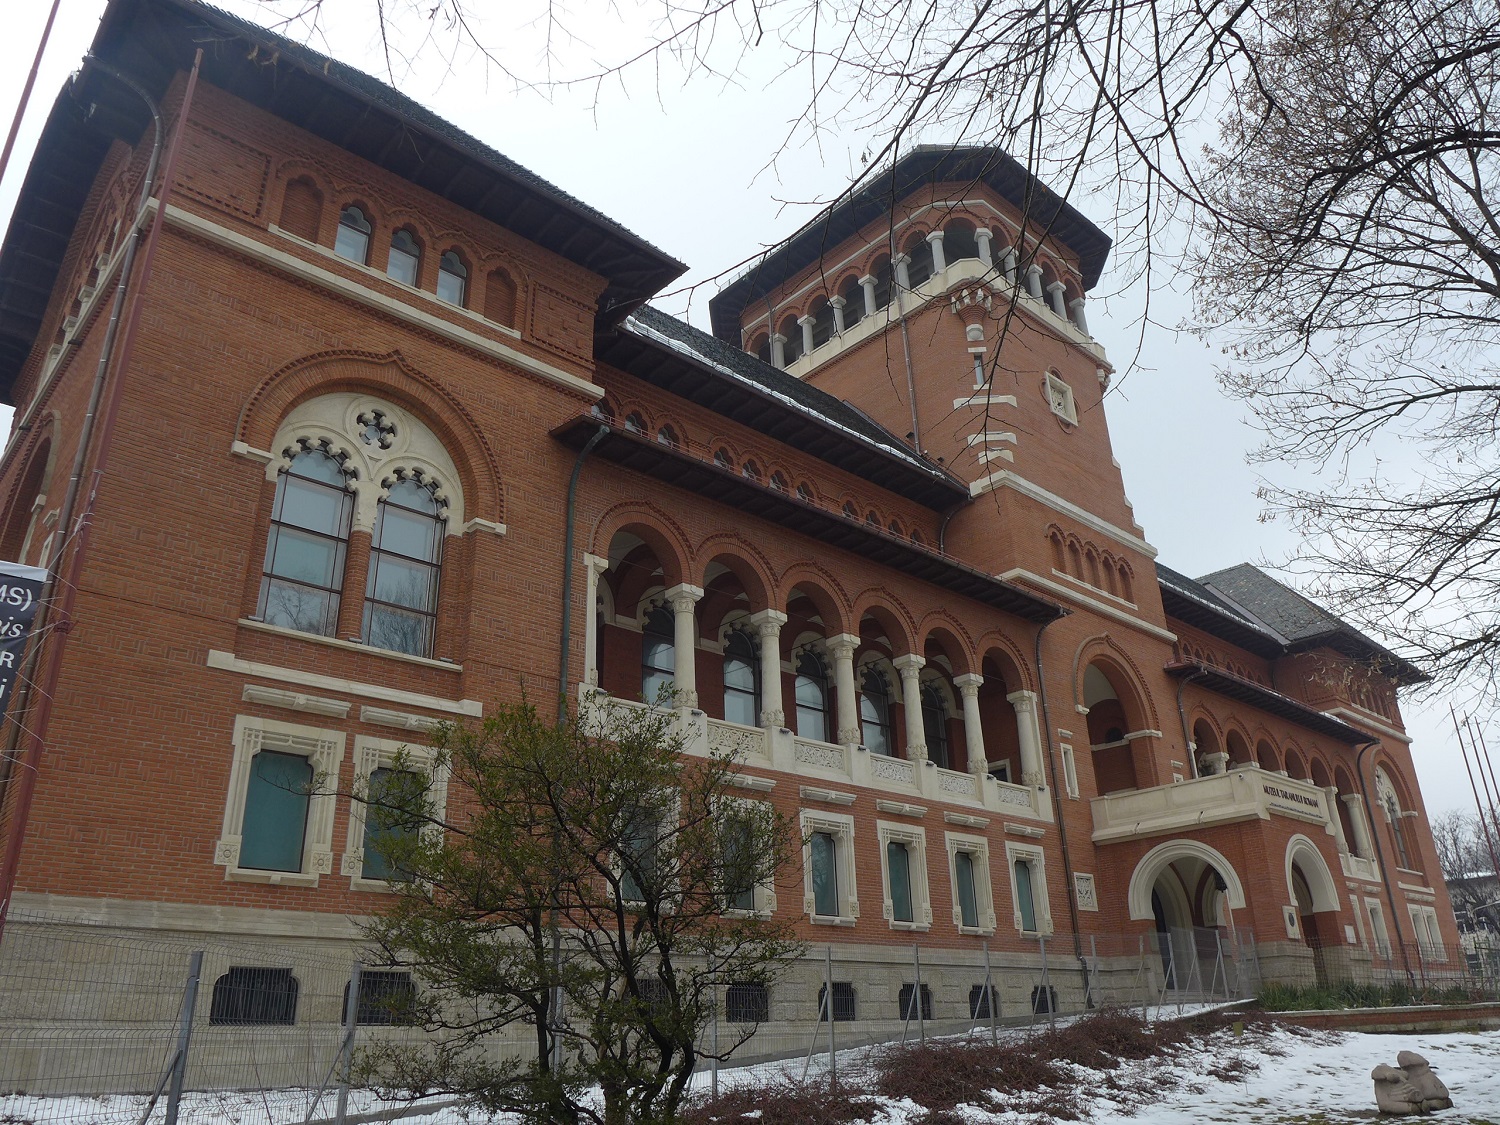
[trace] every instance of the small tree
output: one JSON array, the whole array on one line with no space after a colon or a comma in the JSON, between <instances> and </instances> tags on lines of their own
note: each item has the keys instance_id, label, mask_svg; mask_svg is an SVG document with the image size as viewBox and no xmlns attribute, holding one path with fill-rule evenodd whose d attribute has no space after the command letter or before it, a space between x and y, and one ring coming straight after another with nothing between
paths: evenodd
<instances>
[{"instance_id":1,"label":"small tree","mask_svg":"<svg viewBox=\"0 0 1500 1125\"><path fill-rule=\"evenodd\" d=\"M449 810L435 808L425 775L400 764L390 777L418 779L366 794L375 844L393 873L394 900L364 930L390 963L410 966L420 986L405 1018L431 1033L421 1042L376 1044L360 1054L360 1076L386 1089L456 1092L484 1111L512 1111L534 1121L618 1123L671 1121L702 1052L700 1041L719 994L730 984L769 985L800 950L790 924L754 907L788 861L793 841L789 821L768 803L738 797L732 760L684 756L678 717L670 711L608 703L554 726L525 703L500 708L479 727L449 726L439 730L433 775L448 774ZM528 1026L535 1050L508 1054L493 1046L497 1032ZM737 1024L716 1055L725 1058L754 1032L754 1025Z\"/></svg>"}]
</instances>

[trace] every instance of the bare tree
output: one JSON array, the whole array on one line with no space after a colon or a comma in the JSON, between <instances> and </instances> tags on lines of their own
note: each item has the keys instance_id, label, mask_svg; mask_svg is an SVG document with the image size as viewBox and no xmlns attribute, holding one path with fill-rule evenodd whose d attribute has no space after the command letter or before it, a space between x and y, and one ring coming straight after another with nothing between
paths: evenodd
<instances>
[{"instance_id":1,"label":"bare tree","mask_svg":"<svg viewBox=\"0 0 1500 1125\"><path fill-rule=\"evenodd\" d=\"M1455 913L1464 929L1486 928L1500 932L1500 885L1478 814L1454 811L1438 817L1432 824L1439 862L1445 878Z\"/></svg>"}]
</instances>

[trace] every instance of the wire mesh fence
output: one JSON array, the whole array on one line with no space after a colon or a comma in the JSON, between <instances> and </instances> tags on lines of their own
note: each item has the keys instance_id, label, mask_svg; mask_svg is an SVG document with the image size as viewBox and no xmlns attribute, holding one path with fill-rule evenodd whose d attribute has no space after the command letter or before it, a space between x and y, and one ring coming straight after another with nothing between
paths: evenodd
<instances>
[{"instance_id":1,"label":"wire mesh fence","mask_svg":"<svg viewBox=\"0 0 1500 1125\"><path fill-rule=\"evenodd\" d=\"M1266 959L1274 962L1273 976L1259 994L1264 1006L1278 1010L1304 1008L1383 1007L1410 1005L1452 1005L1500 1001L1500 944L1471 941L1454 945L1430 942L1381 943L1371 948L1344 943L1317 944L1309 948L1289 944L1284 951L1270 953Z\"/></svg>"}]
</instances>

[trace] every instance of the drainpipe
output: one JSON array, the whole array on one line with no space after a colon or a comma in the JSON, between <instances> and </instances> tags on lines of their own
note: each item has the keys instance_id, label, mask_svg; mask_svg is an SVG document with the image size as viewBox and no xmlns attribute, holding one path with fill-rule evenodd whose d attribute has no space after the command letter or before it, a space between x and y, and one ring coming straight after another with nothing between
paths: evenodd
<instances>
[{"instance_id":1,"label":"drainpipe","mask_svg":"<svg viewBox=\"0 0 1500 1125\"><path fill-rule=\"evenodd\" d=\"M1201 668L1180 679L1177 691L1177 706L1185 742L1185 751L1188 761L1191 777L1195 778L1199 776L1198 766L1194 746L1185 715L1184 690L1188 683L1206 674L1205 670Z\"/></svg>"},{"instance_id":2,"label":"drainpipe","mask_svg":"<svg viewBox=\"0 0 1500 1125\"><path fill-rule=\"evenodd\" d=\"M1075 955L1084 980L1085 997L1089 996L1090 981L1088 967L1082 951L1079 916L1075 898L1075 889L1064 807L1059 796L1058 771L1047 700L1046 683L1042 653L1043 636L1048 628L1057 621L1060 616L1043 624L1036 632L1034 653L1041 713L1040 719L1044 738L1065 875L1065 894L1068 905Z\"/></svg>"},{"instance_id":3,"label":"drainpipe","mask_svg":"<svg viewBox=\"0 0 1500 1125\"><path fill-rule=\"evenodd\" d=\"M1372 740L1361 747L1356 760L1356 770L1365 806L1365 814L1371 818L1371 835L1375 846L1377 860L1380 866L1381 879L1391 911L1391 926L1401 950L1403 962L1410 983L1414 983L1414 975L1411 967L1408 949L1401 929L1398 910L1383 853L1378 830L1373 814L1374 805L1370 800L1363 767L1365 756L1370 750L1380 745L1380 740Z\"/></svg>"},{"instance_id":4,"label":"drainpipe","mask_svg":"<svg viewBox=\"0 0 1500 1125\"><path fill-rule=\"evenodd\" d=\"M142 206L132 227L121 264L109 318L74 459L54 535L60 537L57 550L53 551L39 599L39 614L32 631L39 640L30 647L17 677L18 693L11 713L19 718L27 713L31 689L47 630L68 532L74 516L108 371L112 359L142 228L139 218L154 188L163 142L163 126L158 107L142 87L118 71L88 56L87 62L134 91L146 105L153 118L154 142L141 187ZM4 756L0 760L0 805L9 787L23 725L13 720L7 733ZM28 429L40 399L19 423L17 430Z\"/></svg>"},{"instance_id":5,"label":"drainpipe","mask_svg":"<svg viewBox=\"0 0 1500 1125\"><path fill-rule=\"evenodd\" d=\"M611 431L608 425L602 423L580 451L572 471L567 494L562 582L562 616L559 667L559 697L557 719L559 726L565 721L569 691L569 674L571 619L572 557L574 548L577 490L584 463L594 449Z\"/></svg>"}]
</instances>

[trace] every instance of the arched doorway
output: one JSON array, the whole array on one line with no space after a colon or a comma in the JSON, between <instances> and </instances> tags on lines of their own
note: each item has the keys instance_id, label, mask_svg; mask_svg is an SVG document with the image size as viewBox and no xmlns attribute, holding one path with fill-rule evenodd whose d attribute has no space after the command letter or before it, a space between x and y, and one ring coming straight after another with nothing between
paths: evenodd
<instances>
[{"instance_id":1,"label":"arched doorway","mask_svg":"<svg viewBox=\"0 0 1500 1125\"><path fill-rule=\"evenodd\" d=\"M1289 840L1286 857L1286 868L1289 896L1298 916L1298 931L1301 940L1312 952L1318 986L1326 985L1330 976L1325 962L1330 950L1336 950L1342 945L1339 922L1339 890L1328 866L1312 841L1300 834Z\"/></svg>"},{"instance_id":2,"label":"arched doorway","mask_svg":"<svg viewBox=\"0 0 1500 1125\"><path fill-rule=\"evenodd\" d=\"M1129 892L1131 918L1152 921L1154 947L1159 957L1164 988L1180 995L1224 994L1238 989L1238 975L1231 964L1237 945L1234 939L1234 910L1245 907L1243 885L1227 859L1211 847L1193 840L1175 840L1156 846L1141 859L1132 875Z\"/></svg>"}]
</instances>

